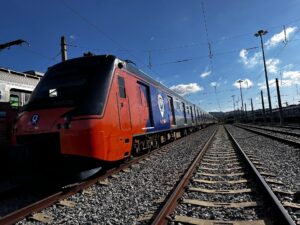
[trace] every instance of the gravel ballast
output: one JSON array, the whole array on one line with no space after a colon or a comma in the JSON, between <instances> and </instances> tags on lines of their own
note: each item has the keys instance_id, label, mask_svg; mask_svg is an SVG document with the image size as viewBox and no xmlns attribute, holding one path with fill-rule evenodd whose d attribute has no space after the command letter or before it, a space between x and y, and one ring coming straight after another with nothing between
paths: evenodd
<instances>
[{"instance_id":1,"label":"gravel ballast","mask_svg":"<svg viewBox=\"0 0 300 225\"><path fill-rule=\"evenodd\" d=\"M112 178L108 179L108 185L94 185L86 191L71 196L68 200L76 203L74 207L63 207L54 205L42 211L43 213L52 217L51 224L148 224L150 217L156 212L181 176L188 167L202 147L213 133L215 126L211 126L207 128L199 131L162 148L170 148L170 150L163 153L132 167L130 171L118 173L116 178ZM17 224L37 224L40 222L24 220Z\"/></svg>"},{"instance_id":2,"label":"gravel ballast","mask_svg":"<svg viewBox=\"0 0 300 225\"><path fill-rule=\"evenodd\" d=\"M259 135L250 132L240 128L232 126L227 126L227 127L237 141L241 147L248 155L250 154L256 156L257 160L263 165L259 170L259 172L265 172L276 175L268 178L281 182L281 184L276 183L267 181L267 182L270 187L285 191L289 191L296 192L300 193L300 158L299 149L269 138ZM284 201L300 203L300 199L292 195L285 194L279 193L281 194L276 194L280 201ZM292 218L296 220L300 214L300 210L292 210L291 208L287 208Z\"/></svg>"}]
</instances>

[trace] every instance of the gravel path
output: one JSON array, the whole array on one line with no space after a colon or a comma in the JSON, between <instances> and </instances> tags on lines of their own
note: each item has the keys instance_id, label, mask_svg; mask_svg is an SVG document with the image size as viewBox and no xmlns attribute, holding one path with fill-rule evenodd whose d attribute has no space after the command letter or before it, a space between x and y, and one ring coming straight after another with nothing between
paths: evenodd
<instances>
[{"instance_id":1,"label":"gravel path","mask_svg":"<svg viewBox=\"0 0 300 225\"><path fill-rule=\"evenodd\" d=\"M117 178L110 178L107 185L95 185L83 192L70 197L68 200L76 203L74 207L62 207L55 205L47 209L43 210L43 213L52 217L51 224L142 224L148 224L149 220L155 211L157 211L165 197L169 194L180 177L188 167L196 155L211 135L216 126L212 126L179 140L168 146L161 148L170 148L170 150L149 160L144 160L143 163L134 166L127 172L118 173ZM17 224L38 224L40 222L24 220Z\"/></svg>"},{"instance_id":2,"label":"gravel path","mask_svg":"<svg viewBox=\"0 0 300 225\"><path fill-rule=\"evenodd\" d=\"M261 162L263 168L258 170L276 175L270 178L282 182L282 184L277 184L271 183L267 181L270 186L274 188L296 192L300 193L300 149L287 145L275 140L262 136L252 133L243 129L228 125L227 127L237 141L241 147L247 154L251 154L256 156L259 162ZM286 201L300 203L300 198L291 195L281 194L277 194L277 197L282 201ZM289 208L288 210L290 213L292 218L296 219L300 214L300 210L293 210Z\"/></svg>"},{"instance_id":3,"label":"gravel path","mask_svg":"<svg viewBox=\"0 0 300 225\"><path fill-rule=\"evenodd\" d=\"M290 146L263 136L257 135L243 129L231 126L226 126L236 139L242 148L244 150L248 153L253 154L257 156L259 160L269 172L275 174L277 179L283 182L285 188L294 191L300 191L300 150Z\"/></svg>"},{"instance_id":4,"label":"gravel path","mask_svg":"<svg viewBox=\"0 0 300 225\"><path fill-rule=\"evenodd\" d=\"M189 187L204 188L211 190L227 190L248 189L252 189L255 191L248 193L222 193L208 193L192 191L185 191L181 199L190 199L213 202L231 203L254 202L262 202L263 197L256 190L257 188L255 183L247 173L247 169L231 171L225 171L226 168L240 167L244 168L243 161L240 160L239 154L235 151L229 138L223 127L220 127L211 145L208 149L203 158L204 159L209 158L209 156L220 157L220 159L215 163L209 166L205 164L205 167L212 167L216 170L209 172L212 174L220 174L220 176L212 176L199 174L206 171L202 169L204 166L201 162L196 174L193 177L194 181L189 184ZM266 211L263 205L254 207L244 208L209 207L197 206L190 204L179 204L171 216L173 218L177 215L209 220L229 221L240 220L255 220L263 218ZM209 181L224 181L224 183L210 184L211 183L195 182L199 179ZM240 180L245 180L249 181L244 183L238 183L232 184L226 183L227 181ZM246 174L242 176L226 176L229 174L243 171ZM232 155L231 160L236 162L234 165L231 161L222 159L226 154ZM172 221L170 224L174 224ZM220 224L224 224L221 221Z\"/></svg>"},{"instance_id":5,"label":"gravel path","mask_svg":"<svg viewBox=\"0 0 300 225\"><path fill-rule=\"evenodd\" d=\"M289 134L280 133L277 131L287 131L285 130L274 128L268 128L268 130L260 128L261 127L254 126L250 126L246 125L245 127L252 130L265 133L273 136L281 138L292 141L298 143L300 143L300 141L299 134L295 134L295 132L288 132L292 133L291 135ZM297 135L299 136L294 136ZM242 124L241 126L243 126Z\"/></svg>"}]
</instances>

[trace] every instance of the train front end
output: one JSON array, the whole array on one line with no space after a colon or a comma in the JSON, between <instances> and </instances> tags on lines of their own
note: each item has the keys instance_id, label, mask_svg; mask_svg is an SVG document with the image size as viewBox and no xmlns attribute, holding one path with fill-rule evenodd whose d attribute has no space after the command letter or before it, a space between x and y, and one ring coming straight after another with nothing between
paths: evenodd
<instances>
[{"instance_id":1,"label":"train front end","mask_svg":"<svg viewBox=\"0 0 300 225\"><path fill-rule=\"evenodd\" d=\"M106 104L114 70L116 57L111 56L95 56L91 57L83 57L69 60L50 67L32 94L28 104L24 106L21 112L18 116L13 131L13 140L17 150L13 153L22 158L42 162L54 162L64 160L75 160L78 164L86 160L86 162L102 160L104 161L108 160L104 138L105 139L106 134L102 119Z\"/></svg>"}]
</instances>

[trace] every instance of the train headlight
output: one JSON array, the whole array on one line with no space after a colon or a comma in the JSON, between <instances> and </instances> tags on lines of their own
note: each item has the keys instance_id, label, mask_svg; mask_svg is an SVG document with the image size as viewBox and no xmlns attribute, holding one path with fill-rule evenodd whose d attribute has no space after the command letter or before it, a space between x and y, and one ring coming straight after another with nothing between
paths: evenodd
<instances>
[{"instance_id":1,"label":"train headlight","mask_svg":"<svg viewBox=\"0 0 300 225\"><path fill-rule=\"evenodd\" d=\"M66 129L70 129L71 128L71 124L67 122L66 122L63 124L63 128Z\"/></svg>"},{"instance_id":2,"label":"train headlight","mask_svg":"<svg viewBox=\"0 0 300 225\"><path fill-rule=\"evenodd\" d=\"M65 122L69 122L70 121L70 117L69 116L65 116L64 119Z\"/></svg>"}]
</instances>

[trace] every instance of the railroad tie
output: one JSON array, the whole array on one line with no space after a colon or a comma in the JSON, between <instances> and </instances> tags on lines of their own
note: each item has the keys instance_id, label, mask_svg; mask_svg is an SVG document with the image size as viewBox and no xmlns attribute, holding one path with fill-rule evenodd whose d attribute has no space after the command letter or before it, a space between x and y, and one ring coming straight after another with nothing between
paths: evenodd
<instances>
[{"instance_id":1,"label":"railroad tie","mask_svg":"<svg viewBox=\"0 0 300 225\"><path fill-rule=\"evenodd\" d=\"M223 181L219 180L215 181L202 179L192 179L193 182L203 183L212 184L222 184L226 183L233 184L237 184L246 183L250 181L243 179L237 180L227 181Z\"/></svg>"},{"instance_id":2,"label":"railroad tie","mask_svg":"<svg viewBox=\"0 0 300 225\"><path fill-rule=\"evenodd\" d=\"M208 176L217 177L215 176L222 177L230 177L239 176L243 176L247 174L243 172L239 173L222 174L218 174L206 173L202 173L202 172L200 173L198 172L195 174L204 176Z\"/></svg>"},{"instance_id":3,"label":"railroad tie","mask_svg":"<svg viewBox=\"0 0 300 225\"><path fill-rule=\"evenodd\" d=\"M203 188L191 187L188 189L190 191L206 193L217 194L235 194L250 193L254 191L253 189L240 189L224 190L207 189Z\"/></svg>"},{"instance_id":4,"label":"railroad tie","mask_svg":"<svg viewBox=\"0 0 300 225\"><path fill-rule=\"evenodd\" d=\"M59 201L57 204L57 205L66 207L71 208L75 207L76 203L75 202L64 199L64 200Z\"/></svg>"},{"instance_id":5,"label":"railroad tie","mask_svg":"<svg viewBox=\"0 0 300 225\"><path fill-rule=\"evenodd\" d=\"M263 205L259 202L238 202L234 203L226 202L218 202L204 201L193 199L183 199L181 203L184 204L190 204L205 207L216 207L233 208L238 208L255 207Z\"/></svg>"},{"instance_id":6,"label":"railroad tie","mask_svg":"<svg viewBox=\"0 0 300 225\"><path fill-rule=\"evenodd\" d=\"M51 223L53 219L52 217L43 213L37 213L33 214L30 218L29 216L29 219L32 220L44 223Z\"/></svg>"},{"instance_id":7,"label":"railroad tie","mask_svg":"<svg viewBox=\"0 0 300 225\"><path fill-rule=\"evenodd\" d=\"M207 220L190 217L184 216L180 216L176 215L173 221L175 222L191 224L192 225L218 225L216 224L225 225L266 225L266 222L263 220L243 221L231 221L213 220Z\"/></svg>"}]
</instances>

